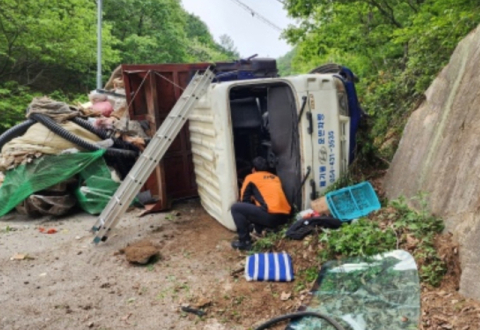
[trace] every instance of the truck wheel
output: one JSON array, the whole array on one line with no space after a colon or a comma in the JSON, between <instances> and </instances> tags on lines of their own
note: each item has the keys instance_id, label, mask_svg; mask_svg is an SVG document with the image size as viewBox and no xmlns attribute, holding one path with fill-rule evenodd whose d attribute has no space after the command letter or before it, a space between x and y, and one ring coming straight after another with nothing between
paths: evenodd
<instances>
[{"instance_id":1,"label":"truck wheel","mask_svg":"<svg viewBox=\"0 0 480 330\"><path fill-rule=\"evenodd\" d=\"M323 74L334 73L332 74L339 73L342 69L343 68L339 65L334 63L329 63L317 67L309 72L311 74L317 73L319 74Z\"/></svg>"}]
</instances>

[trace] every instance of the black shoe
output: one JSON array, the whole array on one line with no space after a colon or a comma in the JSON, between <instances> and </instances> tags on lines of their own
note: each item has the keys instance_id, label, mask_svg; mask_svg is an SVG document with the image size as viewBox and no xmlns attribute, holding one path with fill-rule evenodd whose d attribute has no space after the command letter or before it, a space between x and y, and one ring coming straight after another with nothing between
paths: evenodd
<instances>
[{"instance_id":1,"label":"black shoe","mask_svg":"<svg viewBox=\"0 0 480 330\"><path fill-rule=\"evenodd\" d=\"M240 241L236 240L238 241L233 241L231 244L232 248L240 250L247 250L247 251L252 249L252 242L250 241Z\"/></svg>"},{"instance_id":2,"label":"black shoe","mask_svg":"<svg viewBox=\"0 0 480 330\"><path fill-rule=\"evenodd\" d=\"M265 232L269 229L266 227L262 226L258 226L256 225L254 230L253 232L258 235L261 236L263 236L264 232Z\"/></svg>"}]
</instances>

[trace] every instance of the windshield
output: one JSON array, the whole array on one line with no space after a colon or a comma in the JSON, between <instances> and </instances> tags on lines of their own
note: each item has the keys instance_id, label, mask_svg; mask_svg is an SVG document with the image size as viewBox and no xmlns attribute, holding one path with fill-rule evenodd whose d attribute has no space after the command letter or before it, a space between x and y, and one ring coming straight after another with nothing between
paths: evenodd
<instances>
[{"instance_id":1,"label":"windshield","mask_svg":"<svg viewBox=\"0 0 480 330\"><path fill-rule=\"evenodd\" d=\"M316 284L309 305L305 310L318 312L334 318L347 330L418 329L420 317L420 288L417 267L413 258L408 252L401 250L395 251L370 257L348 259L328 262L323 265ZM291 323L287 329L294 330L330 330L335 328L319 318L306 317Z\"/></svg>"}]
</instances>

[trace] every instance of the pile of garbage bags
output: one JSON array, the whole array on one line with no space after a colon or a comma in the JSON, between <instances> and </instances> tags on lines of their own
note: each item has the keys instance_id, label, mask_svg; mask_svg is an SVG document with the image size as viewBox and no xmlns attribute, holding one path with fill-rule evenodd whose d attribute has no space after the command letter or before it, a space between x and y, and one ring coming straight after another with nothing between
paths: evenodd
<instances>
[{"instance_id":1,"label":"pile of garbage bags","mask_svg":"<svg viewBox=\"0 0 480 330\"><path fill-rule=\"evenodd\" d=\"M31 216L43 214L58 215L66 214L75 205L92 214L100 213L125 176L134 164L138 156L145 148L147 136L140 123L130 121L122 80L117 68L104 89L92 91L89 95L89 102L84 104L71 105L45 97L34 98L26 110L26 120L0 135L0 217L15 208L20 212Z\"/></svg>"}]
</instances>

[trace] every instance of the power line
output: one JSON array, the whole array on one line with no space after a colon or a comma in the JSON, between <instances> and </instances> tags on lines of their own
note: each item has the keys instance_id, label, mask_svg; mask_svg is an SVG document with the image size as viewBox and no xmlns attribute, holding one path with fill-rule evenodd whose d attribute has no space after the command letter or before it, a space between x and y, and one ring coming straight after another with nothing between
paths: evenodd
<instances>
[{"instance_id":1,"label":"power line","mask_svg":"<svg viewBox=\"0 0 480 330\"><path fill-rule=\"evenodd\" d=\"M280 32L284 31L283 30L283 29L276 25L260 14L255 11L251 8L239 0L231 0L243 8L254 16L255 16L259 19L265 23L269 25Z\"/></svg>"}]
</instances>

